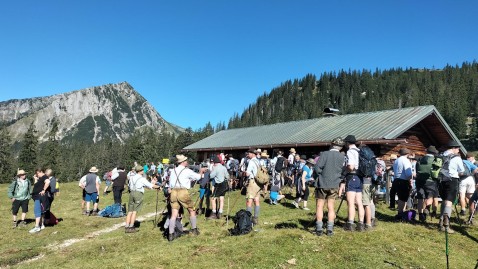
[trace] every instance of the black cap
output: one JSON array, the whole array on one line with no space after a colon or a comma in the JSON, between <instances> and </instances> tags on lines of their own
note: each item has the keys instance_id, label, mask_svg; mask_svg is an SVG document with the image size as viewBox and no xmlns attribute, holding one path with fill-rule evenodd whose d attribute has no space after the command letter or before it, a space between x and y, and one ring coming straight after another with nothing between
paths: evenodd
<instances>
[{"instance_id":1,"label":"black cap","mask_svg":"<svg viewBox=\"0 0 478 269\"><path fill-rule=\"evenodd\" d=\"M357 141L354 135L349 135L342 141L347 142L353 144L355 144Z\"/></svg>"}]
</instances>

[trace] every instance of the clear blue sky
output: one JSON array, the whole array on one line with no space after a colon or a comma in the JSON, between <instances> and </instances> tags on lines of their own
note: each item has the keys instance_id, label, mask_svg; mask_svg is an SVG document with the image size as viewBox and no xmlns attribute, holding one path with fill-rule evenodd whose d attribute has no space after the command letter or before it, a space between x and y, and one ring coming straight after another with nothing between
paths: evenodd
<instances>
[{"instance_id":1,"label":"clear blue sky","mask_svg":"<svg viewBox=\"0 0 478 269\"><path fill-rule=\"evenodd\" d=\"M0 2L0 101L51 95L111 83L127 81L154 106L165 119L183 127L201 128L210 120L214 127L219 120L227 122L234 112L240 113L259 96L289 79L301 78L308 73L316 74L343 69L386 69L396 67L441 68L447 64L455 65L478 59L478 1L316 1L310 0L212 1L127 1L123 0L41 1L20 1Z\"/></svg>"}]
</instances>

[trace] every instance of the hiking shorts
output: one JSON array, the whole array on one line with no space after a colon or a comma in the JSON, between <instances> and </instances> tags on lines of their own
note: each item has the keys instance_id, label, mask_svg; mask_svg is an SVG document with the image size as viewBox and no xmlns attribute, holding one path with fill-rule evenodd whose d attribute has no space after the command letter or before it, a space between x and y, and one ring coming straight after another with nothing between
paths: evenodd
<instances>
[{"instance_id":1,"label":"hiking shorts","mask_svg":"<svg viewBox=\"0 0 478 269\"><path fill-rule=\"evenodd\" d=\"M475 182L473 178L473 176L469 176L464 179L460 181L459 186L459 193L462 194L472 194L475 190Z\"/></svg>"},{"instance_id":2,"label":"hiking shorts","mask_svg":"<svg viewBox=\"0 0 478 269\"><path fill-rule=\"evenodd\" d=\"M323 188L317 188L315 192L315 195L317 199L326 200L330 200L328 199L335 200L337 196L338 198L338 189L336 188L327 189Z\"/></svg>"},{"instance_id":3,"label":"hiking shorts","mask_svg":"<svg viewBox=\"0 0 478 269\"><path fill-rule=\"evenodd\" d=\"M368 206L373 203L371 202L373 201L374 185L372 184L363 184L362 195L362 202L363 206Z\"/></svg>"},{"instance_id":4,"label":"hiking shorts","mask_svg":"<svg viewBox=\"0 0 478 269\"><path fill-rule=\"evenodd\" d=\"M254 179L250 179L247 188L246 199L252 199L259 198L261 190L260 186L258 185L257 184Z\"/></svg>"},{"instance_id":5,"label":"hiking shorts","mask_svg":"<svg viewBox=\"0 0 478 269\"><path fill-rule=\"evenodd\" d=\"M175 188L171 189L170 197L171 207L173 209L179 210L181 207L193 210L194 209L194 205L189 194L188 190L184 188L178 188L174 189Z\"/></svg>"},{"instance_id":6,"label":"hiking shorts","mask_svg":"<svg viewBox=\"0 0 478 269\"><path fill-rule=\"evenodd\" d=\"M456 178L452 178L452 180L445 181L441 181L439 185L439 190L440 196L443 200L450 201L454 201L457 195L458 191L458 179Z\"/></svg>"},{"instance_id":7,"label":"hiking shorts","mask_svg":"<svg viewBox=\"0 0 478 269\"><path fill-rule=\"evenodd\" d=\"M362 192L363 184L362 185L362 180L356 175L347 175L346 180L346 192Z\"/></svg>"},{"instance_id":8,"label":"hiking shorts","mask_svg":"<svg viewBox=\"0 0 478 269\"><path fill-rule=\"evenodd\" d=\"M424 185L420 184L419 186L417 183L416 187L417 191L417 199L426 199L438 197L438 190L437 185L435 181L426 181Z\"/></svg>"},{"instance_id":9,"label":"hiking shorts","mask_svg":"<svg viewBox=\"0 0 478 269\"><path fill-rule=\"evenodd\" d=\"M214 192L213 190L211 197L218 197L225 196L226 193L228 189L228 182L226 180L221 183L217 184L215 184Z\"/></svg>"},{"instance_id":10,"label":"hiking shorts","mask_svg":"<svg viewBox=\"0 0 478 269\"><path fill-rule=\"evenodd\" d=\"M88 202L92 201L92 202L96 203L97 202L98 194L99 193L95 192L93 193L86 193L85 197L85 201Z\"/></svg>"},{"instance_id":11,"label":"hiking shorts","mask_svg":"<svg viewBox=\"0 0 478 269\"><path fill-rule=\"evenodd\" d=\"M394 180L394 182L396 185L396 191L399 201L407 202L410 195L410 192L411 188L409 180L398 179L398 178ZM395 182L396 180L396 184Z\"/></svg>"},{"instance_id":12,"label":"hiking shorts","mask_svg":"<svg viewBox=\"0 0 478 269\"><path fill-rule=\"evenodd\" d=\"M144 193L143 193L139 191L131 191L129 195L128 210L128 212L132 212L134 211L138 212L142 208L143 200Z\"/></svg>"},{"instance_id":13,"label":"hiking shorts","mask_svg":"<svg viewBox=\"0 0 478 269\"><path fill-rule=\"evenodd\" d=\"M12 213L13 215L17 215L20 208L21 206L23 214L28 212L28 207L29 201L28 199L22 200L17 200L17 199L13 201L12 206Z\"/></svg>"}]
</instances>

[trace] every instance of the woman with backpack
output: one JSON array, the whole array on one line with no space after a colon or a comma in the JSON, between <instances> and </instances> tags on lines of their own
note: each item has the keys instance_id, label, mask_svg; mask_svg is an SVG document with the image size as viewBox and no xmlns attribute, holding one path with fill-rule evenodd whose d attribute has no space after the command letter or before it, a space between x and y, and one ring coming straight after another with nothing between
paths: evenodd
<instances>
[{"instance_id":1,"label":"woman with backpack","mask_svg":"<svg viewBox=\"0 0 478 269\"><path fill-rule=\"evenodd\" d=\"M299 204L303 199L303 210L310 210L307 206L307 202L309 195L309 193L308 182L314 179L312 177L313 172L313 168L312 167L316 164L314 160L315 159L309 158L306 162L306 163L302 168L302 173L298 176L297 191L297 198L294 202L293 200L293 205L297 208L299 208Z\"/></svg>"}]
</instances>

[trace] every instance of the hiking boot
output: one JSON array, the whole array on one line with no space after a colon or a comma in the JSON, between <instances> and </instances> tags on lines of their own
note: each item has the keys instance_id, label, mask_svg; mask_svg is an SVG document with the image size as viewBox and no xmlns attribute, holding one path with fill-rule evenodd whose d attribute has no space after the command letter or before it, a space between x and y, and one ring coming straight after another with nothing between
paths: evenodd
<instances>
[{"instance_id":1,"label":"hiking boot","mask_svg":"<svg viewBox=\"0 0 478 269\"><path fill-rule=\"evenodd\" d=\"M357 226L357 231L360 232L364 232L365 231L364 224L362 223L358 223Z\"/></svg>"},{"instance_id":2,"label":"hiking boot","mask_svg":"<svg viewBox=\"0 0 478 269\"><path fill-rule=\"evenodd\" d=\"M35 227L30 230L30 231L28 232L32 234L37 233L41 231L40 227L35 226Z\"/></svg>"},{"instance_id":3,"label":"hiking boot","mask_svg":"<svg viewBox=\"0 0 478 269\"><path fill-rule=\"evenodd\" d=\"M211 215L206 219L209 220L214 220L218 219L217 215L215 213L211 213Z\"/></svg>"},{"instance_id":4,"label":"hiking boot","mask_svg":"<svg viewBox=\"0 0 478 269\"><path fill-rule=\"evenodd\" d=\"M42 230L46 229L45 228L45 225L42 224L40 228Z\"/></svg>"},{"instance_id":5,"label":"hiking boot","mask_svg":"<svg viewBox=\"0 0 478 269\"><path fill-rule=\"evenodd\" d=\"M419 221L421 222L425 222L426 220L426 215L422 213L420 213L419 216Z\"/></svg>"},{"instance_id":6,"label":"hiking boot","mask_svg":"<svg viewBox=\"0 0 478 269\"><path fill-rule=\"evenodd\" d=\"M449 220L449 216L446 214L444 214L443 217L443 226L449 226L450 222Z\"/></svg>"},{"instance_id":7,"label":"hiking boot","mask_svg":"<svg viewBox=\"0 0 478 269\"><path fill-rule=\"evenodd\" d=\"M93 211L91 214L91 216L97 216L98 215L98 211Z\"/></svg>"},{"instance_id":8,"label":"hiking boot","mask_svg":"<svg viewBox=\"0 0 478 269\"><path fill-rule=\"evenodd\" d=\"M346 231L354 231L355 229L355 224L353 223L347 222L346 224L345 222L344 229Z\"/></svg>"},{"instance_id":9,"label":"hiking boot","mask_svg":"<svg viewBox=\"0 0 478 269\"><path fill-rule=\"evenodd\" d=\"M125 233L132 233L132 231L131 227L125 227Z\"/></svg>"},{"instance_id":10,"label":"hiking boot","mask_svg":"<svg viewBox=\"0 0 478 269\"><path fill-rule=\"evenodd\" d=\"M465 210L461 210L460 212L460 216L465 216L466 215L466 211Z\"/></svg>"},{"instance_id":11,"label":"hiking boot","mask_svg":"<svg viewBox=\"0 0 478 269\"><path fill-rule=\"evenodd\" d=\"M373 218L372 220L371 218L371 223L372 227L376 227L377 226L377 222L375 218Z\"/></svg>"},{"instance_id":12,"label":"hiking boot","mask_svg":"<svg viewBox=\"0 0 478 269\"><path fill-rule=\"evenodd\" d=\"M446 232L446 227L444 226L440 226L439 229L439 231L444 232ZM455 233L455 231L449 227L448 228L448 233L451 234Z\"/></svg>"},{"instance_id":13,"label":"hiking boot","mask_svg":"<svg viewBox=\"0 0 478 269\"><path fill-rule=\"evenodd\" d=\"M19 223L19 227L25 227L27 224L24 220Z\"/></svg>"},{"instance_id":14,"label":"hiking boot","mask_svg":"<svg viewBox=\"0 0 478 269\"><path fill-rule=\"evenodd\" d=\"M198 228L195 228L190 230L190 234L197 236L201 233L199 232Z\"/></svg>"},{"instance_id":15,"label":"hiking boot","mask_svg":"<svg viewBox=\"0 0 478 269\"><path fill-rule=\"evenodd\" d=\"M13 228L17 228L17 222L15 221L13 221Z\"/></svg>"},{"instance_id":16,"label":"hiking boot","mask_svg":"<svg viewBox=\"0 0 478 269\"><path fill-rule=\"evenodd\" d=\"M329 236L333 236L334 232L331 230L327 230L326 235Z\"/></svg>"},{"instance_id":17,"label":"hiking boot","mask_svg":"<svg viewBox=\"0 0 478 269\"><path fill-rule=\"evenodd\" d=\"M323 230L316 230L316 235L318 236L322 236L323 234Z\"/></svg>"},{"instance_id":18,"label":"hiking boot","mask_svg":"<svg viewBox=\"0 0 478 269\"><path fill-rule=\"evenodd\" d=\"M88 215L88 210L87 212L86 210L82 212L82 215Z\"/></svg>"},{"instance_id":19,"label":"hiking boot","mask_svg":"<svg viewBox=\"0 0 478 269\"><path fill-rule=\"evenodd\" d=\"M218 213L217 215L217 219L221 219L222 217L222 213Z\"/></svg>"},{"instance_id":20,"label":"hiking boot","mask_svg":"<svg viewBox=\"0 0 478 269\"><path fill-rule=\"evenodd\" d=\"M252 219L252 223L255 225L258 225L258 217L253 217Z\"/></svg>"},{"instance_id":21,"label":"hiking boot","mask_svg":"<svg viewBox=\"0 0 478 269\"><path fill-rule=\"evenodd\" d=\"M309 211L310 209L306 207L304 207L303 210Z\"/></svg>"},{"instance_id":22,"label":"hiking boot","mask_svg":"<svg viewBox=\"0 0 478 269\"><path fill-rule=\"evenodd\" d=\"M299 208L299 207L298 203L294 200L292 203L295 207L295 208Z\"/></svg>"},{"instance_id":23,"label":"hiking boot","mask_svg":"<svg viewBox=\"0 0 478 269\"><path fill-rule=\"evenodd\" d=\"M434 212L430 213L430 217L433 218L439 217L438 216L437 214L436 211L432 211Z\"/></svg>"},{"instance_id":24,"label":"hiking boot","mask_svg":"<svg viewBox=\"0 0 478 269\"><path fill-rule=\"evenodd\" d=\"M176 239L176 234L174 233L170 234L168 234L168 238L167 238L169 242L174 241L172 240Z\"/></svg>"},{"instance_id":25,"label":"hiking boot","mask_svg":"<svg viewBox=\"0 0 478 269\"><path fill-rule=\"evenodd\" d=\"M372 231L373 230L373 226L371 224L369 225L370 224L365 224L364 227L364 231Z\"/></svg>"}]
</instances>

